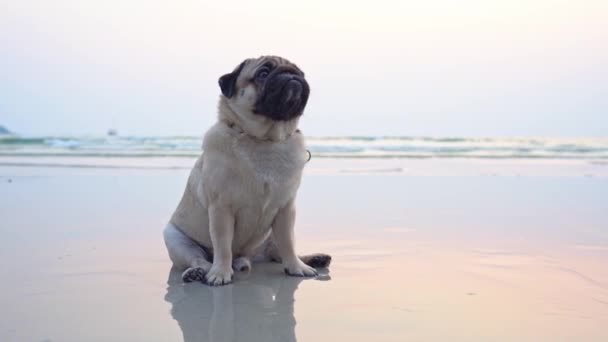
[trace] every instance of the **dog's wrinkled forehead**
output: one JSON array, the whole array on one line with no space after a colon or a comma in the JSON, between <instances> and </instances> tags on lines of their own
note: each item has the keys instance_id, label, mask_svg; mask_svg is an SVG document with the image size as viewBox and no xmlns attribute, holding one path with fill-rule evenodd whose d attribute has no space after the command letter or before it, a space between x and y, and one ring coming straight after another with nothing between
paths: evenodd
<instances>
[{"instance_id":1,"label":"dog's wrinkled forehead","mask_svg":"<svg viewBox=\"0 0 608 342\"><path fill-rule=\"evenodd\" d=\"M243 66L238 76L238 81L237 79L238 86L245 86L255 75L258 69L262 67L266 67L272 70L281 67L292 69L297 71L303 74L299 68L295 64L284 58L277 56L263 56L253 59L248 59L243 62L242 66Z\"/></svg>"},{"instance_id":2,"label":"dog's wrinkled forehead","mask_svg":"<svg viewBox=\"0 0 608 342\"><path fill-rule=\"evenodd\" d=\"M230 73L223 75L219 80L219 84L223 94L228 98L232 97L238 89L244 88L250 84L255 76L258 69L267 68L269 72L280 70L291 71L303 77L304 74L297 66L286 59L278 56L262 56L258 58L246 59Z\"/></svg>"}]
</instances>

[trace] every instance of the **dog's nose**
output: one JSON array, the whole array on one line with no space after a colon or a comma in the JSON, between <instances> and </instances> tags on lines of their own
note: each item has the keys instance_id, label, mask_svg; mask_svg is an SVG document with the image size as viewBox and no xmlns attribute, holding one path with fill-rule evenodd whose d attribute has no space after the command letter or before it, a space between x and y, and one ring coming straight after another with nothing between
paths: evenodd
<instances>
[{"instance_id":1,"label":"dog's nose","mask_svg":"<svg viewBox=\"0 0 608 342\"><path fill-rule=\"evenodd\" d=\"M304 87L301 81L296 78L292 78L294 79L289 80L286 85L285 88L287 91L287 96L285 100L287 102L294 99L300 98L301 95Z\"/></svg>"},{"instance_id":2,"label":"dog's nose","mask_svg":"<svg viewBox=\"0 0 608 342\"><path fill-rule=\"evenodd\" d=\"M309 97L310 89L308 84L303 76L289 71L277 73L268 80L264 87L264 94L261 101L256 104L256 111L264 114L274 120L289 120L297 116L301 115Z\"/></svg>"}]
</instances>

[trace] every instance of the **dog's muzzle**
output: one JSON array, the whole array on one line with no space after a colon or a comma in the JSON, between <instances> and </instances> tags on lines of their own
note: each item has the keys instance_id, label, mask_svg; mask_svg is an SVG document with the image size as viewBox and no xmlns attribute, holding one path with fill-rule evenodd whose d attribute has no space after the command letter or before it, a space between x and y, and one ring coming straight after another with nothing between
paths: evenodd
<instances>
[{"instance_id":1,"label":"dog's muzzle","mask_svg":"<svg viewBox=\"0 0 608 342\"><path fill-rule=\"evenodd\" d=\"M264 115L276 121L288 121L302 114L308 100L310 89L308 84L302 75L288 71L285 71L277 73L271 74L264 85L262 95L256 105L255 111L257 114Z\"/></svg>"}]
</instances>

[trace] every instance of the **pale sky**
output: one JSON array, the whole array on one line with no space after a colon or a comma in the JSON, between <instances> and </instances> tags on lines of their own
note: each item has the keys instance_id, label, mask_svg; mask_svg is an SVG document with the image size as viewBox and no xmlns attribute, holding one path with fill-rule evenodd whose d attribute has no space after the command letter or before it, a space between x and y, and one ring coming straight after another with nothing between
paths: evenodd
<instances>
[{"instance_id":1,"label":"pale sky","mask_svg":"<svg viewBox=\"0 0 608 342\"><path fill-rule=\"evenodd\" d=\"M116 127L122 135L200 135L215 121L218 92L217 79L248 57L270 54L284 56L299 65L306 74L313 91L300 126L309 135L554 136L608 136L608 1L515 0L321 1L269 1L39 0L0 0L0 124L20 133L30 135L65 135L104 134L109 127Z\"/></svg>"}]
</instances>

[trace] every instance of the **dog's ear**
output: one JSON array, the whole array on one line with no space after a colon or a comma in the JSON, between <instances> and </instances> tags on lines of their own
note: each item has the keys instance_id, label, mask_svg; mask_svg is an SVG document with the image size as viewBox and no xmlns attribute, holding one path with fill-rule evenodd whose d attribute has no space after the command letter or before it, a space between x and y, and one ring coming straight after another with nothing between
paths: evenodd
<instances>
[{"instance_id":1,"label":"dog's ear","mask_svg":"<svg viewBox=\"0 0 608 342\"><path fill-rule=\"evenodd\" d=\"M228 98L231 98L234 94L236 90L236 83L237 79L245 64L245 60L232 72L224 75L219 78L218 82L221 89L223 95Z\"/></svg>"}]
</instances>

